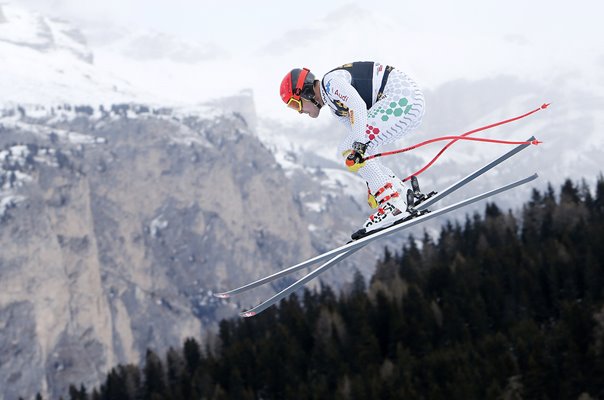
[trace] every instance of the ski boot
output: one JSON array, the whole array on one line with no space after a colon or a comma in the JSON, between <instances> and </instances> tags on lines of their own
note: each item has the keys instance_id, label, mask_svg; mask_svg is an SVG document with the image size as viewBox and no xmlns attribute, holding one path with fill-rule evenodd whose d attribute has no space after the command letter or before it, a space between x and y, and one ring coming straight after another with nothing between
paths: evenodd
<instances>
[{"instance_id":1,"label":"ski boot","mask_svg":"<svg viewBox=\"0 0 604 400\"><path fill-rule=\"evenodd\" d=\"M355 240L393 225L413 217L413 215L408 210L408 206L402 198L398 191L395 190L392 183L388 183L383 187L373 196L378 205L378 210L367 219L362 228L352 235L352 239Z\"/></svg>"}]
</instances>

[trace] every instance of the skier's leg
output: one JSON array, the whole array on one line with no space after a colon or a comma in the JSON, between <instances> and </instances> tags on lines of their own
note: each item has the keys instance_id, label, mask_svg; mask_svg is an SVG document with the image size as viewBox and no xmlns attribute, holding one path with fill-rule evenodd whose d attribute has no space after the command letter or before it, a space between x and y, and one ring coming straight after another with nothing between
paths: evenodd
<instances>
[{"instance_id":1,"label":"skier's leg","mask_svg":"<svg viewBox=\"0 0 604 400\"><path fill-rule=\"evenodd\" d=\"M424 114L424 99L423 94L417 85L402 72L395 70L390 75L384 91L384 97L373 106L368 112L368 122L366 132L369 143L365 154L370 155L378 153L383 145L394 142L418 127ZM366 181L368 186L370 205L372 201L372 197L380 208L377 213L371 215L365 224L365 229L370 230L382 227L405 216L406 205L405 201L406 187L394 173L377 159L366 161L364 166L357 171ZM391 216L401 215L393 220Z\"/></svg>"},{"instance_id":2,"label":"skier's leg","mask_svg":"<svg viewBox=\"0 0 604 400\"><path fill-rule=\"evenodd\" d=\"M369 142L365 155L372 155L380 152L381 147L397 140L416 129L420 125L425 109L424 95L415 82L398 70L393 70L384 89L384 95L368 112L368 121L366 133ZM359 169L359 174L367 181L370 192L374 193L397 176L377 159L366 161L365 167ZM398 187L398 182L405 189L400 179L395 179Z\"/></svg>"}]
</instances>

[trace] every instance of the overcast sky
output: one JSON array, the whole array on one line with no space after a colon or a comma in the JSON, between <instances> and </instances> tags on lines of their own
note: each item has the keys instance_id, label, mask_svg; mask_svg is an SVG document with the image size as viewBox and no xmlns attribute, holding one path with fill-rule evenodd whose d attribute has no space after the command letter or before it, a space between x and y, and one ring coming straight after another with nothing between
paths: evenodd
<instances>
[{"instance_id":1,"label":"overcast sky","mask_svg":"<svg viewBox=\"0 0 604 400\"><path fill-rule=\"evenodd\" d=\"M94 2L78 0L18 0L14 3L22 3L53 14L84 22L107 22L134 27L149 28L198 39L205 39L209 36L218 37L220 42L241 49L248 38L266 38L294 29L299 29L334 10L348 4L356 4L383 14L385 18L395 19L415 30L445 34L453 32L492 33L527 36L543 42L576 40L579 47L587 42L603 45L602 17L604 13L604 3L596 0L570 2L559 0L530 0L485 1L481 0L435 1L426 2L403 0L373 2L336 0L325 1L309 0L296 2L288 1L232 1L228 2L191 0L105 0ZM333 27L339 31L344 31L351 27ZM372 27L365 27L369 33Z\"/></svg>"}]
</instances>

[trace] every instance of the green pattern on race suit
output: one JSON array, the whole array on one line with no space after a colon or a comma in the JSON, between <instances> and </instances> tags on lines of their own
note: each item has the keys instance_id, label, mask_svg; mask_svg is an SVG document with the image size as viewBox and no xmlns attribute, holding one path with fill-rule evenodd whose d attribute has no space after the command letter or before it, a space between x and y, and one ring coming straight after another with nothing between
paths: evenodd
<instances>
[{"instance_id":1,"label":"green pattern on race suit","mask_svg":"<svg viewBox=\"0 0 604 400\"><path fill-rule=\"evenodd\" d=\"M399 102L392 101L387 104L387 106L381 106L375 107L369 112L368 117L371 118L375 118L378 114L382 114L381 117L382 121L387 121L390 116L400 117L403 114L408 114L412 107L407 98L402 98L397 101Z\"/></svg>"}]
</instances>

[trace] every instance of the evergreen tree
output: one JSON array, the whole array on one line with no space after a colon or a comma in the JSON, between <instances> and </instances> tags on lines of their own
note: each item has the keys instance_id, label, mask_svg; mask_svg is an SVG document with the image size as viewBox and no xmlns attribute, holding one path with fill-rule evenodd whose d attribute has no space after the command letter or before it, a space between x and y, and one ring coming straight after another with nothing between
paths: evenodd
<instances>
[{"instance_id":1,"label":"evergreen tree","mask_svg":"<svg viewBox=\"0 0 604 400\"><path fill-rule=\"evenodd\" d=\"M88 398L87 392L85 386L83 385L80 386L80 389L77 389L74 385L70 385L69 390L69 392L70 400L87 400Z\"/></svg>"},{"instance_id":2,"label":"evergreen tree","mask_svg":"<svg viewBox=\"0 0 604 400\"><path fill-rule=\"evenodd\" d=\"M166 395L166 388L164 368L161 360L152 350L147 350L144 369L143 395L143 399L148 400L156 400Z\"/></svg>"},{"instance_id":3,"label":"evergreen tree","mask_svg":"<svg viewBox=\"0 0 604 400\"><path fill-rule=\"evenodd\" d=\"M113 368L108 374L104 385L101 385L100 392L100 396L103 400L107 399L124 400L129 400L130 398L127 387L125 376L123 373L123 367L119 367L117 368Z\"/></svg>"},{"instance_id":4,"label":"evergreen tree","mask_svg":"<svg viewBox=\"0 0 604 400\"><path fill-rule=\"evenodd\" d=\"M186 373L185 361L182 356L181 353L172 348L170 348L167 353L166 359L167 369L167 393L171 394L171 399L176 400L184 400L184 396L187 391L191 389L186 387L189 379L186 379L187 374Z\"/></svg>"},{"instance_id":5,"label":"evergreen tree","mask_svg":"<svg viewBox=\"0 0 604 400\"><path fill-rule=\"evenodd\" d=\"M192 338L185 339L184 348L184 357L186 365L188 375L192 376L193 374L201 364L201 351L199 345L196 340Z\"/></svg>"}]
</instances>

